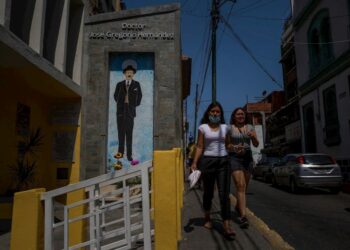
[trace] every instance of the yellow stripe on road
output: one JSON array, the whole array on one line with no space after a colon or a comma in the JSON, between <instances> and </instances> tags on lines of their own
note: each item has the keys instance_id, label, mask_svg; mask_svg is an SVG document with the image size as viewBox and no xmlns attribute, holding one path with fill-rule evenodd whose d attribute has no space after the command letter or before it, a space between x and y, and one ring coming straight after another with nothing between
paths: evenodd
<instances>
[{"instance_id":1,"label":"yellow stripe on road","mask_svg":"<svg viewBox=\"0 0 350 250\"><path fill-rule=\"evenodd\" d=\"M273 248L273 249L282 250L294 250L294 248L285 241L283 239L277 232L271 229L259 218L251 211L247 208L246 211L249 222L267 239ZM231 205L232 203L235 207L236 202L236 198L231 194L230 195Z\"/></svg>"}]
</instances>

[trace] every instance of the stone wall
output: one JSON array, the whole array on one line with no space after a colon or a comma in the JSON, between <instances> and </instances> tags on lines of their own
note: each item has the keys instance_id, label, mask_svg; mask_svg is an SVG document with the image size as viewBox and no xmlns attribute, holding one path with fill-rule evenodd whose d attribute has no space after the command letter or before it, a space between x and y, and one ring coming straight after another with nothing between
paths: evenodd
<instances>
[{"instance_id":1,"label":"stone wall","mask_svg":"<svg viewBox=\"0 0 350 250\"><path fill-rule=\"evenodd\" d=\"M154 150L163 150L181 146L182 121L181 74L180 20L180 7L177 3L159 6L95 15L86 18L84 34L83 79L82 142L81 154L82 158L82 179L99 175L106 172L106 154L107 146L109 75L108 63L110 52L149 52L154 54L154 108L153 112L154 126ZM123 33L132 33L134 37L123 37ZM153 34L140 34L140 32ZM157 39L153 37L160 35Z\"/></svg>"}]
</instances>

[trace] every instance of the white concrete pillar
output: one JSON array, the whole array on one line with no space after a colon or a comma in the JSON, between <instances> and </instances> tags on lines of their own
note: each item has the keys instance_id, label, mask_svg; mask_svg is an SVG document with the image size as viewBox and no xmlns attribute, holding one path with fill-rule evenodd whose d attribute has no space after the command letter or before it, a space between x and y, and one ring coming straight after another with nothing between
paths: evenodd
<instances>
[{"instance_id":1,"label":"white concrete pillar","mask_svg":"<svg viewBox=\"0 0 350 250\"><path fill-rule=\"evenodd\" d=\"M37 53L42 54L43 44L44 28L45 12L46 0L36 0L35 4L33 17L31 27L29 38L29 46L37 52Z\"/></svg>"},{"instance_id":2,"label":"white concrete pillar","mask_svg":"<svg viewBox=\"0 0 350 250\"><path fill-rule=\"evenodd\" d=\"M63 11L60 22L59 31L55 53L55 58L54 63L55 67L59 69L60 71L65 72L66 58L67 39L68 33L69 14L69 10L70 0L65 0L64 4Z\"/></svg>"},{"instance_id":3,"label":"white concrete pillar","mask_svg":"<svg viewBox=\"0 0 350 250\"><path fill-rule=\"evenodd\" d=\"M10 19L11 5L11 0L0 0L0 25L2 25L6 28L9 28Z\"/></svg>"},{"instance_id":4,"label":"white concrete pillar","mask_svg":"<svg viewBox=\"0 0 350 250\"><path fill-rule=\"evenodd\" d=\"M84 21L84 17L85 13L83 12L80 25L79 34L78 38L76 51L74 60L73 73L72 77L73 81L79 84L80 86L81 81L81 77L82 61L83 43L83 35Z\"/></svg>"}]
</instances>

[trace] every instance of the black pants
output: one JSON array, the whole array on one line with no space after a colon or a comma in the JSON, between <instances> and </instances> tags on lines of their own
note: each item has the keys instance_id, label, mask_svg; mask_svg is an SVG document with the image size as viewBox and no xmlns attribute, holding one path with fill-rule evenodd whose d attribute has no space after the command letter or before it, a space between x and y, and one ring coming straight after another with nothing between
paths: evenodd
<instances>
[{"instance_id":1,"label":"black pants","mask_svg":"<svg viewBox=\"0 0 350 250\"><path fill-rule=\"evenodd\" d=\"M127 154L127 158L130 159L132 158L132 138L134 122L134 118L128 111L128 106L129 105L125 104L125 108L123 113L121 114L117 114L117 121L118 137L119 143L118 152L123 153L124 155L125 140L126 138Z\"/></svg>"},{"instance_id":2,"label":"black pants","mask_svg":"<svg viewBox=\"0 0 350 250\"><path fill-rule=\"evenodd\" d=\"M231 179L228 161L228 157L211 157L203 156L199 163L199 168L201 171L201 177L203 181L203 186L204 190L203 197L203 209L208 212L211 210L212 202L214 191L215 181L217 184L218 192L220 201L221 211L221 215L223 220L227 220L231 218L230 203L229 195L230 189L230 179Z\"/></svg>"}]
</instances>

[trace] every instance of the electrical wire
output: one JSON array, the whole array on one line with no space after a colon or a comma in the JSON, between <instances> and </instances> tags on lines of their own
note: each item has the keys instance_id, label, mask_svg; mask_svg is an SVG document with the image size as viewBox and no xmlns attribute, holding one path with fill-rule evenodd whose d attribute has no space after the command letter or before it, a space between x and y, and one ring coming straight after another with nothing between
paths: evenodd
<instances>
[{"instance_id":1,"label":"electrical wire","mask_svg":"<svg viewBox=\"0 0 350 250\"><path fill-rule=\"evenodd\" d=\"M189 1L190 0L184 0L186 1L182 4L181 5L181 9L183 9Z\"/></svg>"},{"instance_id":2,"label":"electrical wire","mask_svg":"<svg viewBox=\"0 0 350 250\"><path fill-rule=\"evenodd\" d=\"M270 17L254 16L236 15L232 15L233 17L238 18L249 18L259 20L277 21L283 21L294 20L291 18L286 18ZM349 17L350 15L341 15L337 16L333 16L327 17L330 19L336 19L345 17ZM311 19L313 19L313 16L309 18L304 18L304 20Z\"/></svg>"},{"instance_id":3,"label":"electrical wire","mask_svg":"<svg viewBox=\"0 0 350 250\"><path fill-rule=\"evenodd\" d=\"M227 16L226 18L229 22L229 19L231 15L234 5L234 2L231 6L231 7ZM226 27L225 25L224 27L219 40L218 43L218 47L219 47L222 40L222 37L225 31Z\"/></svg>"},{"instance_id":4,"label":"electrical wire","mask_svg":"<svg viewBox=\"0 0 350 250\"><path fill-rule=\"evenodd\" d=\"M303 45L324 45L331 44L346 43L350 42L350 39L339 40L335 41L325 42L317 42L319 43L314 42L294 41L288 42L284 42L280 40L278 40L278 41L272 38L271 36L255 32L250 32L246 30L245 30L241 32L243 32L247 34L251 34L259 37L259 38L263 37L265 39L270 39L268 40L278 43L276 42L281 42L286 44Z\"/></svg>"},{"instance_id":5,"label":"electrical wire","mask_svg":"<svg viewBox=\"0 0 350 250\"><path fill-rule=\"evenodd\" d=\"M237 12L240 11L240 15L241 14L257 9L265 6L277 0L270 0L270 1L256 5L257 6L253 6L250 8L246 7L246 8L237 9L236 12L234 12L233 15L237 14L235 13Z\"/></svg>"},{"instance_id":6,"label":"electrical wire","mask_svg":"<svg viewBox=\"0 0 350 250\"><path fill-rule=\"evenodd\" d=\"M198 97L198 103L202 102L201 101L202 96L204 91L206 80L208 70L209 66L210 59L212 55L212 53L211 46L212 42L210 34L208 37L208 41L206 51L206 58L204 68L204 74L202 78L201 84L200 93Z\"/></svg>"},{"instance_id":7,"label":"electrical wire","mask_svg":"<svg viewBox=\"0 0 350 250\"><path fill-rule=\"evenodd\" d=\"M231 25L224 19L222 18L223 23L224 23L231 32L232 35L238 42L248 54L253 60L261 69L265 74L267 74L272 81L281 88L283 88L282 84L279 83L265 68L259 61L252 52L238 35L233 29Z\"/></svg>"},{"instance_id":8,"label":"electrical wire","mask_svg":"<svg viewBox=\"0 0 350 250\"><path fill-rule=\"evenodd\" d=\"M254 5L258 4L262 1L260 0L258 0L254 2L253 3L241 8L239 8L235 11L240 11L248 9L252 7L254 7Z\"/></svg>"}]
</instances>

